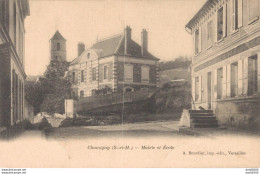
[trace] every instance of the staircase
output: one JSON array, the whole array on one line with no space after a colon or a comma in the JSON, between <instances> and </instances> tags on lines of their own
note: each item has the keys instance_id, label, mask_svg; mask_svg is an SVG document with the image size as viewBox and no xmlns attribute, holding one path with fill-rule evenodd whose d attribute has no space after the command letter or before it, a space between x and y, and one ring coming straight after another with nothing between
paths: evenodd
<instances>
[{"instance_id":1,"label":"staircase","mask_svg":"<svg viewBox=\"0 0 260 174\"><path fill-rule=\"evenodd\" d=\"M194 128L214 128L218 127L218 122L215 115L214 116L213 110L189 110L190 118L190 126Z\"/></svg>"}]
</instances>

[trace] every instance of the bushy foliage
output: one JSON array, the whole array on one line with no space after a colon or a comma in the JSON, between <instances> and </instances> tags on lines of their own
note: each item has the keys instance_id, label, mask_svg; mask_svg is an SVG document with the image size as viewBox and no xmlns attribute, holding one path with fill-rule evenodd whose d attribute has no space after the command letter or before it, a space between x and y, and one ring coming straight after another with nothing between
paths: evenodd
<instances>
[{"instance_id":1,"label":"bushy foliage","mask_svg":"<svg viewBox=\"0 0 260 174\"><path fill-rule=\"evenodd\" d=\"M105 86L105 87L101 89L95 90L95 95L105 95L110 94L114 91L108 86Z\"/></svg>"},{"instance_id":2,"label":"bushy foliage","mask_svg":"<svg viewBox=\"0 0 260 174\"><path fill-rule=\"evenodd\" d=\"M42 111L46 112L50 114L57 113L63 113L64 111L64 99L70 97L71 89L71 83L69 77L70 76L65 76L65 73L68 69L68 63L65 61L51 61L49 65L48 65L43 77L39 78L39 80L35 82L28 82L26 86L26 96L28 100L35 108L36 113Z\"/></svg>"}]
</instances>

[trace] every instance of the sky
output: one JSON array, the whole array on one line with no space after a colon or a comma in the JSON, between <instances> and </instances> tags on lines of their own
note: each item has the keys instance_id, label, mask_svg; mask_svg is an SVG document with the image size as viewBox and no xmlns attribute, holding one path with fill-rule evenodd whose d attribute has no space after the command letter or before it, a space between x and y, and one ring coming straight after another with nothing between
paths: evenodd
<instances>
[{"instance_id":1,"label":"sky","mask_svg":"<svg viewBox=\"0 0 260 174\"><path fill-rule=\"evenodd\" d=\"M162 61L168 61L173 60L179 56L192 56L192 36L185 31L185 26L188 22L202 6L206 0L51 0L30 0L30 16L26 17L25 24L26 35L25 38L25 70L28 75L42 75L50 61L49 41L57 30L67 39L67 61L73 60L77 55L77 45L79 41L85 43L86 48L90 48L97 40L123 33L125 25L129 25L132 30L132 39L138 43L141 43L141 32L144 27L148 32L148 50Z\"/></svg>"}]
</instances>

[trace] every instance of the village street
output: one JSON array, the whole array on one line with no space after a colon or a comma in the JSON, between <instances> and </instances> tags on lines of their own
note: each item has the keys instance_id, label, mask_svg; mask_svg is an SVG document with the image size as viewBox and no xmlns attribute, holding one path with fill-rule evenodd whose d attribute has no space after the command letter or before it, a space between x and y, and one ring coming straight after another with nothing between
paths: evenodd
<instances>
[{"instance_id":1,"label":"village street","mask_svg":"<svg viewBox=\"0 0 260 174\"><path fill-rule=\"evenodd\" d=\"M171 137L188 136L184 134L180 134L178 131L178 121L167 121L159 122L161 121L157 121L155 122L132 123L120 125L93 126L75 127L66 127L52 128L46 131L46 137L48 138L63 139L63 138L67 139L74 138L78 139L83 138L100 138L104 137L108 138L119 137L123 138L124 137L136 137L134 138L142 137L140 138L147 137L157 137L161 136L166 137Z\"/></svg>"},{"instance_id":2,"label":"village street","mask_svg":"<svg viewBox=\"0 0 260 174\"><path fill-rule=\"evenodd\" d=\"M173 121L163 122L133 123L121 125L101 126L70 127L60 128L52 128L50 134L45 136L43 132L39 130L28 130L18 137L8 142L0 142L1 149L0 150L1 155L0 157L1 165L7 167L13 167L15 163L17 167L98 167L119 167L123 165L129 167L152 167L156 165L160 167L196 167L198 161L202 167L231 167L241 163L245 166L257 166L260 162L260 158L256 155L260 153L260 149L253 148L260 145L260 136L244 132L238 132L225 129L204 129L200 132L209 133L199 136L195 136L182 133L175 130L177 122ZM196 162L186 163L182 162L188 159ZM224 160L230 160L228 164L221 162ZM25 147L22 151L19 147ZM10 157L10 153L15 154ZM29 158L34 160L25 160ZM249 159L255 159L254 161Z\"/></svg>"}]
</instances>

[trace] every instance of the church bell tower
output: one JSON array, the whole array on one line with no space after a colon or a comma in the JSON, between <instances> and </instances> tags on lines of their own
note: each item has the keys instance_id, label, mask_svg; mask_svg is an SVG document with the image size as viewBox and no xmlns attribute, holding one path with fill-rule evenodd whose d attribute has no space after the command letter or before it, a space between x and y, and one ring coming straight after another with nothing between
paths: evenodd
<instances>
[{"instance_id":1,"label":"church bell tower","mask_svg":"<svg viewBox=\"0 0 260 174\"><path fill-rule=\"evenodd\" d=\"M62 36L58 30L57 30L53 37L50 40L50 61L66 61L66 39Z\"/></svg>"}]
</instances>

